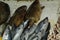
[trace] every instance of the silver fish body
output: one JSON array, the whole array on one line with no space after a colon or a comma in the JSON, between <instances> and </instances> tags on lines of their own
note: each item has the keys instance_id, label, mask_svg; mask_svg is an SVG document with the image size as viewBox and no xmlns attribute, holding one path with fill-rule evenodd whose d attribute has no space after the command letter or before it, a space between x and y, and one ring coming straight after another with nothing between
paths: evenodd
<instances>
[{"instance_id":1,"label":"silver fish body","mask_svg":"<svg viewBox=\"0 0 60 40\"><path fill-rule=\"evenodd\" d=\"M1 24L0 27L0 36L2 36L4 31L5 31L7 25L4 23L5 24Z\"/></svg>"},{"instance_id":2,"label":"silver fish body","mask_svg":"<svg viewBox=\"0 0 60 40\"><path fill-rule=\"evenodd\" d=\"M12 29L8 28L12 26L8 25L6 28L5 32L4 32L2 40L11 40L12 37L11 34L10 30Z\"/></svg>"},{"instance_id":3,"label":"silver fish body","mask_svg":"<svg viewBox=\"0 0 60 40\"><path fill-rule=\"evenodd\" d=\"M41 39L45 34L46 29L47 29L49 21L48 23L48 19L45 18L45 19L38 24L38 26L34 25L29 29L27 29L23 32L25 33L22 33L21 38L20 40L38 40L36 39L40 40L41 40Z\"/></svg>"},{"instance_id":4,"label":"silver fish body","mask_svg":"<svg viewBox=\"0 0 60 40\"><path fill-rule=\"evenodd\" d=\"M42 40L40 39L44 36L46 29L46 28L48 24L49 23L47 23L43 25L41 29L38 33L34 32L30 37L28 40L31 40L37 38L38 40Z\"/></svg>"},{"instance_id":5,"label":"silver fish body","mask_svg":"<svg viewBox=\"0 0 60 40\"><path fill-rule=\"evenodd\" d=\"M34 25L29 29L27 29L22 33L21 38L20 40L28 40L29 35L31 35L34 31L36 29L36 25ZM34 29L33 30L33 28L34 28Z\"/></svg>"},{"instance_id":6,"label":"silver fish body","mask_svg":"<svg viewBox=\"0 0 60 40\"><path fill-rule=\"evenodd\" d=\"M24 22L24 26L22 23L15 31L16 32L12 34L12 32L15 32L10 30L12 30L12 28L9 24L7 27L5 31L3 36L3 40L19 40L17 39L21 40L19 38L22 33L23 30L27 24L29 20L28 20ZM15 34L15 35L14 36L14 34ZM13 36L12 37L12 35L13 35Z\"/></svg>"},{"instance_id":7,"label":"silver fish body","mask_svg":"<svg viewBox=\"0 0 60 40\"><path fill-rule=\"evenodd\" d=\"M2 39L5 40L41 40L41 39L45 34L49 23L47 18L45 18L45 19L41 21L38 25L37 27L35 24L31 26L33 27L26 29L23 33L24 28L26 27L29 20L26 21L17 28L15 32L16 32L14 36L14 37L9 36L12 35L8 33L11 32L7 29L5 30L7 30L4 35L5 35L5 36L2 37L6 39ZM11 31L11 26L10 29ZM8 37L6 38L4 37ZM24 24L24 25L23 26L23 24ZM12 30L12 32L13 32L13 31ZM7 34L8 35L6 35L6 34Z\"/></svg>"},{"instance_id":8,"label":"silver fish body","mask_svg":"<svg viewBox=\"0 0 60 40\"><path fill-rule=\"evenodd\" d=\"M16 33L13 39L14 40L20 40L20 37L22 33L24 28L26 27L29 20L26 20L25 22L16 29ZM24 25L23 26L23 24L24 24Z\"/></svg>"}]
</instances>

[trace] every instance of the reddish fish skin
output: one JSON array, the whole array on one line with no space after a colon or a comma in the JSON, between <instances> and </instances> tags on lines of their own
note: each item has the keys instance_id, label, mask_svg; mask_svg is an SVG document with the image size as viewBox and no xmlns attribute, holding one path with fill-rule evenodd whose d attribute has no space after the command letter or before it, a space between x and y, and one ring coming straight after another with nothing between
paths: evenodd
<instances>
[{"instance_id":1,"label":"reddish fish skin","mask_svg":"<svg viewBox=\"0 0 60 40\"><path fill-rule=\"evenodd\" d=\"M16 10L12 17L10 18L9 23L12 27L14 24L17 28L24 20L24 17L26 13L27 7L28 6L24 5L20 7L16 9Z\"/></svg>"},{"instance_id":2,"label":"reddish fish skin","mask_svg":"<svg viewBox=\"0 0 60 40\"><path fill-rule=\"evenodd\" d=\"M8 4L0 1L0 25L6 22L8 19L10 15L10 8Z\"/></svg>"},{"instance_id":3,"label":"reddish fish skin","mask_svg":"<svg viewBox=\"0 0 60 40\"><path fill-rule=\"evenodd\" d=\"M41 7L39 0L35 0L30 6L27 11L27 13L25 17L25 20L30 19L30 23L29 21L28 26L31 26L38 21L39 21L41 16L42 10L44 7L45 6Z\"/></svg>"}]
</instances>

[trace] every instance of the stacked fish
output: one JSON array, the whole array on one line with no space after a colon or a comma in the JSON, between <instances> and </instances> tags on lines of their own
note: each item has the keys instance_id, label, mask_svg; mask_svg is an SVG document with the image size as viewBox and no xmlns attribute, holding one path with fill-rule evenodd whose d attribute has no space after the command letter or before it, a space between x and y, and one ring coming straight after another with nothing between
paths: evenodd
<instances>
[{"instance_id":1,"label":"stacked fish","mask_svg":"<svg viewBox=\"0 0 60 40\"><path fill-rule=\"evenodd\" d=\"M47 16L44 20L41 21L40 23L38 24L38 26L34 25L31 28L27 29L22 33L22 35L20 36L20 40L47 40L45 38L43 38L45 36L47 38L48 35L45 35L46 33L49 33L47 32L48 30L47 29L49 27L50 24L49 23ZM42 38L43 38L43 39Z\"/></svg>"},{"instance_id":2,"label":"stacked fish","mask_svg":"<svg viewBox=\"0 0 60 40\"><path fill-rule=\"evenodd\" d=\"M50 27L50 22L49 24L48 18L45 18L45 19L41 21L38 25L37 27L34 23L33 26L31 28L27 29L23 32L24 28L26 27L28 22L30 21L28 20L24 22L24 27L22 23L18 28L17 28L15 32L16 33L13 38L11 33L8 32L11 32L8 27L7 27L3 37L3 40L46 40L48 35L47 33L49 33L48 27ZM10 27L10 26L9 25L9 27ZM47 35L46 36L46 34L47 34Z\"/></svg>"},{"instance_id":3,"label":"stacked fish","mask_svg":"<svg viewBox=\"0 0 60 40\"><path fill-rule=\"evenodd\" d=\"M24 17L26 13L26 8L28 8L24 5L20 7L15 11L15 12L8 22L8 24L5 32L6 32L4 35L6 34L11 36L7 36L10 38L4 39L5 37L3 35L3 40L8 40L6 39L12 40L12 39L16 33L17 31L17 27L19 29L21 27L18 27L22 24L24 24ZM8 29L9 27L9 31L7 31ZM24 27L22 26L21 26L22 28ZM20 32L20 31L19 30L19 32Z\"/></svg>"},{"instance_id":4,"label":"stacked fish","mask_svg":"<svg viewBox=\"0 0 60 40\"><path fill-rule=\"evenodd\" d=\"M1 25L4 24L4 25L7 25L5 27L4 26L1 26L1 27L4 27L3 33L2 33L3 35L2 35L3 37L2 40L47 40L47 37L49 33L49 29L50 29L50 23L49 23L49 20L47 16L45 19L43 19L38 25L36 25L34 23L37 23L40 19L42 11L44 9L44 6L41 6L39 0L36 0L30 5L30 7L27 9L27 6L26 5L24 5L16 9L16 11L14 13L12 17L10 17L10 19L8 20L9 14L10 14L10 9L9 9L9 6L7 4L3 2L0 3L0 5L2 5L2 8L1 9L2 9L2 11L0 9L1 13L0 13L0 23L1 23ZM4 3L5 5L2 4ZM5 6L7 7L5 8ZM4 8L4 9L3 9ZM5 9L6 9L6 10ZM8 21L7 20L8 20ZM7 22L6 21L7 21ZM46 36L46 37L45 37Z\"/></svg>"}]
</instances>

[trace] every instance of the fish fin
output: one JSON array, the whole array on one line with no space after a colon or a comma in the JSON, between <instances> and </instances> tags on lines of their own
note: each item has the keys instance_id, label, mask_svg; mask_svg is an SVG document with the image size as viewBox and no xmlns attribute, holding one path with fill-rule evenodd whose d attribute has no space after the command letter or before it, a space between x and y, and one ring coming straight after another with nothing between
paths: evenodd
<instances>
[{"instance_id":1,"label":"fish fin","mask_svg":"<svg viewBox=\"0 0 60 40\"><path fill-rule=\"evenodd\" d=\"M42 6L41 9L43 10L45 7L46 6Z\"/></svg>"}]
</instances>

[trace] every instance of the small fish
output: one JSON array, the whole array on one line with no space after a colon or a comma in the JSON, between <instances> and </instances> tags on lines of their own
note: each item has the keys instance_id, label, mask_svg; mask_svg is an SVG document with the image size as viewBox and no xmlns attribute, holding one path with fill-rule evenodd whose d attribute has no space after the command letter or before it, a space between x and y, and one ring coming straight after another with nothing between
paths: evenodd
<instances>
[{"instance_id":1,"label":"small fish","mask_svg":"<svg viewBox=\"0 0 60 40\"><path fill-rule=\"evenodd\" d=\"M25 17L25 21L26 19L30 19L30 20L27 27L26 26L26 30L28 27L29 25L29 27L33 25L35 23L40 20L40 18L42 11L43 10L45 6L43 6L41 7L39 0L35 0L30 6L27 11L27 13Z\"/></svg>"},{"instance_id":2,"label":"small fish","mask_svg":"<svg viewBox=\"0 0 60 40\"><path fill-rule=\"evenodd\" d=\"M38 40L42 40L40 39L44 36L48 26L49 21L48 23L48 18L47 17L41 21L38 25L34 32L33 31L33 35L32 33L28 38L30 40L35 39L36 36Z\"/></svg>"},{"instance_id":3,"label":"small fish","mask_svg":"<svg viewBox=\"0 0 60 40\"><path fill-rule=\"evenodd\" d=\"M16 30L19 26L20 25L24 22L24 17L26 13L27 6L25 5L22 6L16 9L15 13L13 15L8 22L8 25L10 25L9 28L11 25L11 29L10 32L11 30L11 34L12 38L11 36L12 39L16 33Z\"/></svg>"},{"instance_id":4,"label":"small fish","mask_svg":"<svg viewBox=\"0 0 60 40\"><path fill-rule=\"evenodd\" d=\"M25 5L24 5L20 7L16 9L16 10L12 17L10 18L9 23L12 27L13 26L15 25L17 28L23 21L24 23L24 17L26 13L27 6Z\"/></svg>"},{"instance_id":5,"label":"small fish","mask_svg":"<svg viewBox=\"0 0 60 40\"><path fill-rule=\"evenodd\" d=\"M0 35L2 36L7 25L8 24L6 24L8 19L10 15L10 8L8 4L0 1Z\"/></svg>"},{"instance_id":6,"label":"small fish","mask_svg":"<svg viewBox=\"0 0 60 40\"><path fill-rule=\"evenodd\" d=\"M45 25L44 24L48 23L48 17L47 17L44 19L39 23L35 32L37 33L41 30L43 29L41 28L45 28L46 31L47 27L46 28L41 26Z\"/></svg>"}]
</instances>

